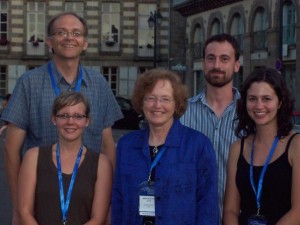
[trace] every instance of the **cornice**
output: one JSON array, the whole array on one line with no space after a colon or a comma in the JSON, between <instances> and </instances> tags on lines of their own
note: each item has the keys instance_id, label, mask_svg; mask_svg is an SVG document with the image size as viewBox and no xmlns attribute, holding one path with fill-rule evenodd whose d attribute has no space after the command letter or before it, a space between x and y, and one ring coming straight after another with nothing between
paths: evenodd
<instances>
[{"instance_id":1,"label":"cornice","mask_svg":"<svg viewBox=\"0 0 300 225\"><path fill-rule=\"evenodd\" d=\"M234 3L244 1L242 0L192 0L188 1L185 1L187 2L181 4L174 7L172 8L177 11L182 14L181 15L185 17L200 13L205 11L218 8Z\"/></svg>"}]
</instances>

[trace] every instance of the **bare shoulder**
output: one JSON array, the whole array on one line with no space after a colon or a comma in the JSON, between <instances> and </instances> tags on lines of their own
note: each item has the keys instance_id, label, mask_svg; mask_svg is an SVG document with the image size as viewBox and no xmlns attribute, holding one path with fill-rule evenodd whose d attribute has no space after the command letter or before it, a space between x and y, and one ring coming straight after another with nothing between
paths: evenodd
<instances>
[{"instance_id":1,"label":"bare shoulder","mask_svg":"<svg viewBox=\"0 0 300 225\"><path fill-rule=\"evenodd\" d=\"M297 133L294 137L292 142L293 142L299 145L300 141L300 133Z\"/></svg>"},{"instance_id":2,"label":"bare shoulder","mask_svg":"<svg viewBox=\"0 0 300 225\"><path fill-rule=\"evenodd\" d=\"M33 148L32 148L26 151L24 155L24 159L29 158L37 158L39 150L39 147L35 147Z\"/></svg>"},{"instance_id":3,"label":"bare shoulder","mask_svg":"<svg viewBox=\"0 0 300 225\"><path fill-rule=\"evenodd\" d=\"M98 170L100 168L104 169L102 168L112 169L112 164L110 160L107 156L102 153L100 153L99 156Z\"/></svg>"},{"instance_id":4,"label":"bare shoulder","mask_svg":"<svg viewBox=\"0 0 300 225\"><path fill-rule=\"evenodd\" d=\"M229 148L233 149L231 150L239 148L241 144L241 139L239 139L237 140L231 144L231 147Z\"/></svg>"},{"instance_id":5,"label":"bare shoulder","mask_svg":"<svg viewBox=\"0 0 300 225\"><path fill-rule=\"evenodd\" d=\"M300 148L300 135L299 133L295 135L294 135L295 133L293 132L290 134L286 137L285 136L286 141L286 145L290 140L290 144L289 149L293 151L295 149L299 149L300 151L299 146ZM292 140L289 139L293 138L292 139Z\"/></svg>"},{"instance_id":6,"label":"bare shoulder","mask_svg":"<svg viewBox=\"0 0 300 225\"><path fill-rule=\"evenodd\" d=\"M290 142L289 151L289 160L298 160L296 161L300 160L300 134L296 134L293 138L294 139Z\"/></svg>"},{"instance_id":7,"label":"bare shoulder","mask_svg":"<svg viewBox=\"0 0 300 225\"><path fill-rule=\"evenodd\" d=\"M37 147L33 148L32 148L26 151L22 160L21 169L22 170L27 170L27 169L31 170L37 167L38 159L39 148ZM28 168L26 169L24 168Z\"/></svg>"},{"instance_id":8,"label":"bare shoulder","mask_svg":"<svg viewBox=\"0 0 300 225\"><path fill-rule=\"evenodd\" d=\"M230 154L233 154L234 155L239 153L240 151L241 143L241 139L239 139L237 140L231 144L230 149Z\"/></svg>"}]
</instances>

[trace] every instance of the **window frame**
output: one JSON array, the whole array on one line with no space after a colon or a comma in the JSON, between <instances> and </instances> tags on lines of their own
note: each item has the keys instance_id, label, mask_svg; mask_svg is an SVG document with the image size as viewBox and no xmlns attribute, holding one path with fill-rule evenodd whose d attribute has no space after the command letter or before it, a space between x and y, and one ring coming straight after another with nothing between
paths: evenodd
<instances>
[{"instance_id":1,"label":"window frame","mask_svg":"<svg viewBox=\"0 0 300 225\"><path fill-rule=\"evenodd\" d=\"M118 74L119 72L118 67L112 66L105 66L103 67L102 68L102 73L105 78L109 84L112 91L115 96L118 94L118 83L119 85L118 78ZM113 71L114 69L115 71L115 72Z\"/></svg>"},{"instance_id":2,"label":"window frame","mask_svg":"<svg viewBox=\"0 0 300 225\"><path fill-rule=\"evenodd\" d=\"M103 2L101 6L101 34L100 38L101 46L101 51L116 52L120 51L120 43L121 37L120 39L121 11L121 5L120 3L112 2Z\"/></svg>"}]
</instances>

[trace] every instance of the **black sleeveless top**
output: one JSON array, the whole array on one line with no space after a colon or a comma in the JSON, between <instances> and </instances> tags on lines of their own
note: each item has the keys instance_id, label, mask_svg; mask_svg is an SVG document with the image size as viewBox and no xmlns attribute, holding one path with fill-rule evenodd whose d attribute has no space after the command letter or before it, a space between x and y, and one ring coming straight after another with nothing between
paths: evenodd
<instances>
[{"instance_id":1,"label":"black sleeveless top","mask_svg":"<svg viewBox=\"0 0 300 225\"><path fill-rule=\"evenodd\" d=\"M265 216L268 221L268 225L274 225L291 207L291 197L292 175L292 168L288 160L288 150L292 139L296 134L291 136L288 142L284 153L276 160L268 165L263 182L262 192L260 204L261 204L260 214ZM241 139L241 145L240 154L237 165L236 182L239 192L241 201L240 204L240 208L239 225L247 225L247 221L250 216L256 214L257 211L256 198L250 182L250 174L249 176L250 166L243 156L244 139ZM253 172L254 182L256 189L263 166L253 166Z\"/></svg>"},{"instance_id":2,"label":"black sleeveless top","mask_svg":"<svg viewBox=\"0 0 300 225\"><path fill-rule=\"evenodd\" d=\"M35 218L39 224L44 225L62 224L62 216L60 202L57 169L52 160L52 151L50 146L46 148L40 148L38 156L37 173L37 180L35 196ZM82 225L90 219L94 192L94 188L97 177L97 172L99 155L91 150L87 150L85 157L78 169L69 206L67 217L67 224L78 225ZM72 174L62 174L63 178L64 192L65 200L66 198L68 189Z\"/></svg>"}]
</instances>

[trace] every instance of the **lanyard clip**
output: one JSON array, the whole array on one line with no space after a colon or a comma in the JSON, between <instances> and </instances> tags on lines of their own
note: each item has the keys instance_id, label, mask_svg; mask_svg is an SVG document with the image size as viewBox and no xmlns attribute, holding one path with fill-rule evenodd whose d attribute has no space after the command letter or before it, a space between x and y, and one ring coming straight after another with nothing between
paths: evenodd
<instances>
[{"instance_id":1,"label":"lanyard clip","mask_svg":"<svg viewBox=\"0 0 300 225\"><path fill-rule=\"evenodd\" d=\"M257 211L257 216L261 215L260 214L260 208L258 208Z\"/></svg>"},{"instance_id":2,"label":"lanyard clip","mask_svg":"<svg viewBox=\"0 0 300 225\"><path fill-rule=\"evenodd\" d=\"M151 181L151 171L149 174L148 181L148 185Z\"/></svg>"}]
</instances>

